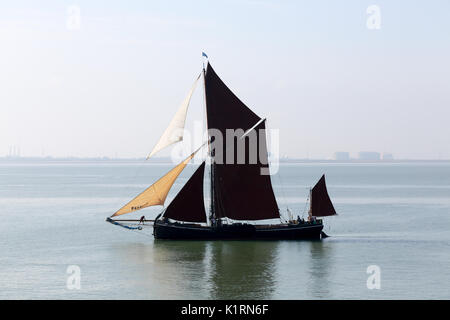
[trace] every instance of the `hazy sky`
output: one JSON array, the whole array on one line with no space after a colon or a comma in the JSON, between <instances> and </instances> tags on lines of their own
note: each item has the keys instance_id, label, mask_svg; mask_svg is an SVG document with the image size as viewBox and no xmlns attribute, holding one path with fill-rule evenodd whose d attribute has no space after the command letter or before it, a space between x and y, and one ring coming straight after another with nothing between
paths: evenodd
<instances>
[{"instance_id":1,"label":"hazy sky","mask_svg":"<svg viewBox=\"0 0 450 320\"><path fill-rule=\"evenodd\" d=\"M392 152L396 158L450 159L450 4L449 0L415 1L257 1L56 1L3 1L0 6L0 156L8 155L11 145L20 146L22 156L100 156L143 157L150 151L175 112L202 67L201 51L206 51L216 71L232 90L260 116L268 119L267 127L280 129L281 153L294 157L330 158L335 151L369 151ZM188 122L201 119L204 115L201 89L197 91L190 108ZM368 5L378 5L381 11L381 30L367 29ZM80 28L73 24L71 4L80 9Z\"/></svg>"}]
</instances>

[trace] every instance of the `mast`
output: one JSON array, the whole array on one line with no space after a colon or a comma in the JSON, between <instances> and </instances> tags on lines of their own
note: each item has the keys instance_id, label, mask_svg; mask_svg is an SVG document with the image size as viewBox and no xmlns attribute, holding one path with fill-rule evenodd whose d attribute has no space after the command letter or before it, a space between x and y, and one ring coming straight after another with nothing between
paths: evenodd
<instances>
[{"instance_id":1,"label":"mast","mask_svg":"<svg viewBox=\"0 0 450 320\"><path fill-rule=\"evenodd\" d=\"M210 161L210 206L209 219L211 224L215 217L214 212L214 169L212 153L211 146L211 142L208 137L208 150ZM203 71L204 89L205 111L207 114L207 109L206 88L206 72L204 62L203 63ZM208 130L208 118L206 115L206 123L207 123L206 127Z\"/></svg>"}]
</instances>

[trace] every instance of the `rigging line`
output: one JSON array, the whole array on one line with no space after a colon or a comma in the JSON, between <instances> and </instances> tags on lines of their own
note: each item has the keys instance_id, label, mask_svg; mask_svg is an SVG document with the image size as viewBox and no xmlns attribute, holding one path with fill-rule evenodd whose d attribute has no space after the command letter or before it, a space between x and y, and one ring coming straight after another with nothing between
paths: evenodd
<instances>
[{"instance_id":1,"label":"rigging line","mask_svg":"<svg viewBox=\"0 0 450 320\"><path fill-rule=\"evenodd\" d=\"M149 238L154 238L153 235L149 235L143 232L141 232L142 230L139 231L135 230L129 230L136 233L142 236L151 237Z\"/></svg>"},{"instance_id":2,"label":"rigging line","mask_svg":"<svg viewBox=\"0 0 450 320\"><path fill-rule=\"evenodd\" d=\"M302 217L303 219L306 212L308 203L310 199L309 193L308 191L308 195L305 205L302 215Z\"/></svg>"},{"instance_id":3,"label":"rigging line","mask_svg":"<svg viewBox=\"0 0 450 320\"><path fill-rule=\"evenodd\" d=\"M280 171L278 171L276 175L279 182L282 195L282 202L284 202L286 206L287 209L289 209L288 205L287 207L286 195L285 197L284 187L283 180L282 182ZM266 131L268 127L269 127L268 122L265 118L261 120L253 127L253 128L263 121L267 122L266 123ZM290 220L288 219L286 220L282 215L281 209L280 211L280 221L282 218L286 221ZM280 163L277 164L280 166ZM266 136L267 138L267 133ZM278 158L279 160L279 157Z\"/></svg>"},{"instance_id":4,"label":"rigging line","mask_svg":"<svg viewBox=\"0 0 450 320\"><path fill-rule=\"evenodd\" d=\"M146 162L146 161L145 157L143 160L137 162L137 169L136 169L134 174L131 180L131 181L135 181L137 176L141 172L143 167ZM120 203L122 203L122 201L117 200L115 206L115 207L119 207ZM128 191L133 187L129 185L126 189L126 191Z\"/></svg>"},{"instance_id":5,"label":"rigging line","mask_svg":"<svg viewBox=\"0 0 450 320\"><path fill-rule=\"evenodd\" d=\"M205 97L203 97L202 102L202 135L204 135L205 131L207 132L207 121L205 121L206 117L206 101ZM208 134L207 136L206 134L206 139L209 140ZM204 78L204 74L203 72L201 73L203 76ZM203 141L203 136L202 138ZM207 154L207 151L206 152Z\"/></svg>"},{"instance_id":6,"label":"rigging line","mask_svg":"<svg viewBox=\"0 0 450 320\"><path fill-rule=\"evenodd\" d=\"M129 231L130 231L134 232L143 236L150 237L154 238L153 237L149 235L144 232L141 232L145 229L144 228L136 230L137 229L131 229L126 226L126 224L119 224L119 226L120 226L127 229ZM146 226L153 226L151 225L143 225L143 227ZM131 225L137 225L135 224L129 224L129 225L133 226Z\"/></svg>"},{"instance_id":7,"label":"rigging line","mask_svg":"<svg viewBox=\"0 0 450 320\"><path fill-rule=\"evenodd\" d=\"M282 195L282 200L283 200L287 210L289 210L289 208L287 200L284 189L284 184L282 180L280 172L278 172L277 175L280 185L280 187Z\"/></svg>"}]
</instances>

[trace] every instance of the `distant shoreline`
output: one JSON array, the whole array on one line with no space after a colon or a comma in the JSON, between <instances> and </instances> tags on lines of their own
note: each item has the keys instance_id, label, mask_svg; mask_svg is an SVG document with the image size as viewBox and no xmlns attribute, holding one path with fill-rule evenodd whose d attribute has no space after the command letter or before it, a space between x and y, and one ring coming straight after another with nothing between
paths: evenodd
<instances>
[{"instance_id":1,"label":"distant shoreline","mask_svg":"<svg viewBox=\"0 0 450 320\"><path fill-rule=\"evenodd\" d=\"M94 162L105 163L138 163L143 162L159 164L171 164L173 163L169 157L163 157L155 158L145 161L145 158L120 158L98 157L87 158L67 157L0 157L0 163L30 163L34 162L45 163L90 163ZM280 163L294 164L297 163L341 163L345 164L370 163L427 163L449 163L450 159L437 160L427 159L406 159L384 160L361 160L357 159L341 160L319 159L279 159Z\"/></svg>"}]
</instances>

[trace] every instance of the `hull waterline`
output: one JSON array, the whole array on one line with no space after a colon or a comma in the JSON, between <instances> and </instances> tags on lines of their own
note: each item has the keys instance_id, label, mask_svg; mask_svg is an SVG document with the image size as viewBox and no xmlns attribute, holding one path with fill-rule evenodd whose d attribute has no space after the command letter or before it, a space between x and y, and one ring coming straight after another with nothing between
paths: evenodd
<instances>
[{"instance_id":1,"label":"hull waterline","mask_svg":"<svg viewBox=\"0 0 450 320\"><path fill-rule=\"evenodd\" d=\"M169 223L158 221L154 223L154 235L155 239L192 240L290 240L313 239L321 239L323 226L320 222L315 224L311 223L286 225L257 226L246 224L241 224L223 225L219 227L213 227L191 224Z\"/></svg>"}]
</instances>

